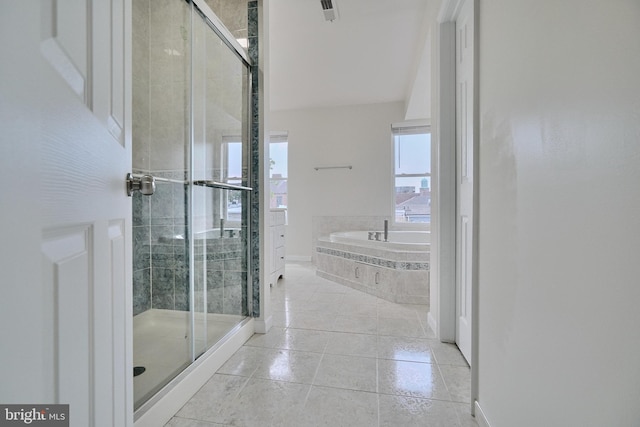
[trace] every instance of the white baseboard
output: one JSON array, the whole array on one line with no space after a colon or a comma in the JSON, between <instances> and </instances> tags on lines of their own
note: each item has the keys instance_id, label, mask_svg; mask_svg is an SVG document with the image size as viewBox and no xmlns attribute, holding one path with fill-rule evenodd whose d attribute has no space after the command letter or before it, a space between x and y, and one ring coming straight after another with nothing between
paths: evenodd
<instances>
[{"instance_id":1,"label":"white baseboard","mask_svg":"<svg viewBox=\"0 0 640 427\"><path fill-rule=\"evenodd\" d=\"M432 314L431 310L428 314L427 319L428 324L432 331L437 335L438 333L437 325L437 321Z\"/></svg>"},{"instance_id":2,"label":"white baseboard","mask_svg":"<svg viewBox=\"0 0 640 427\"><path fill-rule=\"evenodd\" d=\"M311 262L312 258L311 256L288 255L287 255L285 258L286 261L299 262Z\"/></svg>"},{"instance_id":3,"label":"white baseboard","mask_svg":"<svg viewBox=\"0 0 640 427\"><path fill-rule=\"evenodd\" d=\"M491 426L484 413L478 401L475 401L475 414L476 422L478 423L479 427L491 427Z\"/></svg>"},{"instance_id":4,"label":"white baseboard","mask_svg":"<svg viewBox=\"0 0 640 427\"><path fill-rule=\"evenodd\" d=\"M136 412L135 417L134 427L153 427L164 426L181 408L210 378L254 333L254 319L250 319L226 341L209 354L203 355L189 368L168 385L165 390L161 390L156 396L162 396L157 399L153 398Z\"/></svg>"},{"instance_id":5,"label":"white baseboard","mask_svg":"<svg viewBox=\"0 0 640 427\"><path fill-rule=\"evenodd\" d=\"M254 320L255 329L255 333L265 334L266 333L270 330L273 324L273 317L271 314L267 319L263 320L257 319Z\"/></svg>"}]
</instances>

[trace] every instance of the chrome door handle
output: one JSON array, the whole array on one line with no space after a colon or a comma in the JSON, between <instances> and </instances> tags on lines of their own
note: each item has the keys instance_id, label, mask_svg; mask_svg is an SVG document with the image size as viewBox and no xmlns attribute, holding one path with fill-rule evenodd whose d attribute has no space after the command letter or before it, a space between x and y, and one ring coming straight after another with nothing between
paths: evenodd
<instances>
[{"instance_id":1,"label":"chrome door handle","mask_svg":"<svg viewBox=\"0 0 640 427\"><path fill-rule=\"evenodd\" d=\"M154 194L156 188L156 184L154 176L149 175L145 175L135 176L131 173L128 173L126 177L127 194L130 198L132 196L134 191L140 191L144 195L149 196Z\"/></svg>"}]
</instances>

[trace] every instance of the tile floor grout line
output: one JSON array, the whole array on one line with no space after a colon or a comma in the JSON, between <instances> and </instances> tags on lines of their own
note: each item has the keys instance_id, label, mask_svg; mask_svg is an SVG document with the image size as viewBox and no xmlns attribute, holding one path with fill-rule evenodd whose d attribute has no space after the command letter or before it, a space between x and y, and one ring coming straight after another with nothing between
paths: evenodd
<instances>
[{"instance_id":1,"label":"tile floor grout line","mask_svg":"<svg viewBox=\"0 0 640 427\"><path fill-rule=\"evenodd\" d=\"M200 420L202 419L188 417L182 416L175 416L172 418L179 419L195 421L199 423L202 423L213 426L226 426L226 424L223 424L205 420Z\"/></svg>"},{"instance_id":2,"label":"tile floor grout line","mask_svg":"<svg viewBox=\"0 0 640 427\"><path fill-rule=\"evenodd\" d=\"M232 401L234 401L239 398L239 397L241 393L245 388L249 382L251 378L252 377L245 377L245 380L242 385L238 390L236 394L233 396Z\"/></svg>"},{"instance_id":3,"label":"tile floor grout line","mask_svg":"<svg viewBox=\"0 0 640 427\"><path fill-rule=\"evenodd\" d=\"M378 394L379 396L380 390L380 375L379 360L380 359L376 358L376 394Z\"/></svg>"},{"instance_id":4,"label":"tile floor grout line","mask_svg":"<svg viewBox=\"0 0 640 427\"><path fill-rule=\"evenodd\" d=\"M314 387L316 378L320 369L320 367L324 358L327 345L328 345L328 339L325 343L323 351L321 355L320 360L316 368L312 380L311 378L311 383L303 404L303 408L306 406L309 396L313 387Z\"/></svg>"},{"instance_id":5,"label":"tile floor grout line","mask_svg":"<svg viewBox=\"0 0 640 427\"><path fill-rule=\"evenodd\" d=\"M380 394L378 393L376 393L377 411L377 426L380 427Z\"/></svg>"}]
</instances>

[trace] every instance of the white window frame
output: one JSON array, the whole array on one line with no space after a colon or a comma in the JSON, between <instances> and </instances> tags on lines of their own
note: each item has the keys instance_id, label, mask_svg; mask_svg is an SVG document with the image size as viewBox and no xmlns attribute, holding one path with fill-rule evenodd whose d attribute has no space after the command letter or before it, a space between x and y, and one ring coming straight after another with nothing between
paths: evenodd
<instances>
[{"instance_id":1,"label":"white window frame","mask_svg":"<svg viewBox=\"0 0 640 427\"><path fill-rule=\"evenodd\" d=\"M396 177L431 177L432 164L429 168L430 171L426 174L418 174L396 175L395 154L395 135L404 133L408 134L427 133L431 134L431 127L429 122L424 120L413 120L409 121L396 123L391 124L390 137L391 181L392 179L390 202L391 207L390 214L392 223L396 228L425 229L430 228L431 220L427 223L420 223L400 222L396 221ZM432 185L431 178L430 183Z\"/></svg>"},{"instance_id":2,"label":"white window frame","mask_svg":"<svg viewBox=\"0 0 640 427\"><path fill-rule=\"evenodd\" d=\"M242 144L242 137L234 135L227 135L222 137L219 150L220 154L219 177L220 182L227 183L231 180L234 180L233 184L243 185L243 176L237 177L232 177L228 176L229 165L228 162L228 150L229 144ZM224 190L221 194L220 204L221 202L220 211L221 218L229 221L228 202L228 193ZM246 153L242 153L242 171L241 176L244 172L246 159ZM236 182L239 178L240 182Z\"/></svg>"},{"instance_id":3,"label":"white window frame","mask_svg":"<svg viewBox=\"0 0 640 427\"><path fill-rule=\"evenodd\" d=\"M286 210L289 206L288 197L288 183L289 179L288 164L288 144L289 142L288 131L271 131L270 134L270 139L269 144L282 143L287 143L287 174L286 178L287 184L287 199ZM271 188L271 171L269 171L269 188ZM270 193L269 202L269 207L271 203L271 195Z\"/></svg>"}]
</instances>

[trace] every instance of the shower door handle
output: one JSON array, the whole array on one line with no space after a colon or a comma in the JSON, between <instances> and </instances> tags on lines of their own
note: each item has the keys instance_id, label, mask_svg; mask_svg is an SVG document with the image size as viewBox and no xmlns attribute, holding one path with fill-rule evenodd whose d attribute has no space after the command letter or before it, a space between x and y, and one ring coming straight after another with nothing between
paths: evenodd
<instances>
[{"instance_id":1,"label":"shower door handle","mask_svg":"<svg viewBox=\"0 0 640 427\"><path fill-rule=\"evenodd\" d=\"M141 194L148 196L153 195L155 191L156 187L156 182L155 178L151 175L138 175L134 176L131 172L126 175L126 182L127 194L130 198L132 196L134 191L140 191Z\"/></svg>"}]
</instances>

